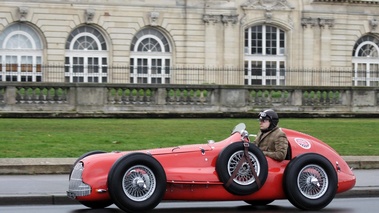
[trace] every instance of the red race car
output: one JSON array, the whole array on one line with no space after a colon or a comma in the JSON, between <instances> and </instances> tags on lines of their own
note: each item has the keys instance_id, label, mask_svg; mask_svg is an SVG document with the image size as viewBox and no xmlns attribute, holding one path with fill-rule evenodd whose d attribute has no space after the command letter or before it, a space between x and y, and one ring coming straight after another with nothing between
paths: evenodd
<instances>
[{"instance_id":1,"label":"red race car","mask_svg":"<svg viewBox=\"0 0 379 213\"><path fill-rule=\"evenodd\" d=\"M88 153L80 157L75 163L69 178L69 189L67 193L68 197L78 200L82 204L91 208L104 208L114 203L125 212L134 212L154 209L163 200L210 201L226 201L241 200L252 205L266 205L277 199L287 199L298 208L306 210L315 210L322 209L330 203L337 193L346 191L354 187L356 179L351 169L338 153L325 143L311 136L295 131L282 128L289 140L289 146L286 160L279 162L264 156L263 152L253 144L249 142L249 136L245 124L241 123L236 126L229 137L219 142L210 141L204 144L189 145L148 150L106 153L98 151Z\"/></svg>"}]
</instances>

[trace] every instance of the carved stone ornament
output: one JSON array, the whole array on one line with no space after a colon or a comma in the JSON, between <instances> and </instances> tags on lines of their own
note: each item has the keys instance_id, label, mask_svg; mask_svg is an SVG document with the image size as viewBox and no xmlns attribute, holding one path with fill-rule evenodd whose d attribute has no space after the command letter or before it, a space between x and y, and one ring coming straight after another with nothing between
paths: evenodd
<instances>
[{"instance_id":1,"label":"carved stone ornament","mask_svg":"<svg viewBox=\"0 0 379 213\"><path fill-rule=\"evenodd\" d=\"M370 26L372 31L375 31L378 25L378 19L377 21L374 17L373 19L369 21Z\"/></svg>"},{"instance_id":2,"label":"carved stone ornament","mask_svg":"<svg viewBox=\"0 0 379 213\"><path fill-rule=\"evenodd\" d=\"M306 28L306 27L310 26L312 28L316 26L320 27L321 28L325 28L327 25L330 28L334 26L334 21L333 19L317 18L313 18L309 17L307 18L302 18L301 21L301 25Z\"/></svg>"},{"instance_id":3,"label":"carved stone ornament","mask_svg":"<svg viewBox=\"0 0 379 213\"><path fill-rule=\"evenodd\" d=\"M213 23L217 23L221 21L221 16L219 15L208 14L204 14L203 17L203 19L204 23L208 23L206 24Z\"/></svg>"},{"instance_id":4,"label":"carved stone ornament","mask_svg":"<svg viewBox=\"0 0 379 213\"><path fill-rule=\"evenodd\" d=\"M315 26L316 26L317 22L317 19L316 19L309 17L307 18L302 18L301 20L301 24L303 27L307 27L310 26L311 28Z\"/></svg>"},{"instance_id":5,"label":"carved stone ornament","mask_svg":"<svg viewBox=\"0 0 379 213\"><path fill-rule=\"evenodd\" d=\"M273 14L272 13L269 9L268 12L267 10L265 14L266 22L267 23L271 23Z\"/></svg>"},{"instance_id":6,"label":"carved stone ornament","mask_svg":"<svg viewBox=\"0 0 379 213\"><path fill-rule=\"evenodd\" d=\"M29 11L29 8L27 7L19 7L20 21L25 21L27 20L26 17Z\"/></svg>"},{"instance_id":7,"label":"carved stone ornament","mask_svg":"<svg viewBox=\"0 0 379 213\"><path fill-rule=\"evenodd\" d=\"M240 6L244 9L252 9L271 10L291 10L295 8L286 0L248 0L248 1Z\"/></svg>"},{"instance_id":8,"label":"carved stone ornament","mask_svg":"<svg viewBox=\"0 0 379 213\"><path fill-rule=\"evenodd\" d=\"M321 19L320 22L320 26L322 27L329 26L327 27L332 28L334 25L334 20L332 19ZM322 21L322 25L321 23Z\"/></svg>"},{"instance_id":9,"label":"carved stone ornament","mask_svg":"<svg viewBox=\"0 0 379 213\"><path fill-rule=\"evenodd\" d=\"M92 22L95 14L95 10L93 9L86 9L85 12L85 17L86 23Z\"/></svg>"},{"instance_id":10,"label":"carved stone ornament","mask_svg":"<svg viewBox=\"0 0 379 213\"><path fill-rule=\"evenodd\" d=\"M238 21L238 15L223 15L208 14L204 14L203 17L203 21L205 24L214 23L212 24L221 23L226 25L231 24L236 24Z\"/></svg>"},{"instance_id":11,"label":"carved stone ornament","mask_svg":"<svg viewBox=\"0 0 379 213\"><path fill-rule=\"evenodd\" d=\"M160 14L160 13L156 11L153 11L149 13L150 25L152 26L156 26L158 25L158 21Z\"/></svg>"},{"instance_id":12,"label":"carved stone ornament","mask_svg":"<svg viewBox=\"0 0 379 213\"><path fill-rule=\"evenodd\" d=\"M238 15L221 15L222 19L221 17L221 21L225 24L230 24L228 23L235 24L238 22Z\"/></svg>"}]
</instances>

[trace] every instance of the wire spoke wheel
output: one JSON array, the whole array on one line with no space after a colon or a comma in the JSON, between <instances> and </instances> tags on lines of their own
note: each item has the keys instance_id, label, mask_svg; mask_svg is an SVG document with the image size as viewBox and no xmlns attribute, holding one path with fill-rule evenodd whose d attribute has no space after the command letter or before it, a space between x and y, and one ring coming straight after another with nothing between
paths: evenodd
<instances>
[{"instance_id":1,"label":"wire spoke wheel","mask_svg":"<svg viewBox=\"0 0 379 213\"><path fill-rule=\"evenodd\" d=\"M252 172L252 168L250 168L250 166L248 162L243 162L242 166L240 167L236 176L233 180L238 184L241 185L247 185L251 184L255 182L255 178ZM240 161L245 161L244 155L244 151L237 151L229 158L228 165L228 171L230 176L232 175ZM259 176L260 172L260 165L256 156L249 152L249 158L253 165L254 165L254 169L257 175Z\"/></svg>"},{"instance_id":2,"label":"wire spoke wheel","mask_svg":"<svg viewBox=\"0 0 379 213\"><path fill-rule=\"evenodd\" d=\"M140 165L136 165L127 170L123 178L123 182L122 187L124 190L125 195L129 198L134 201L143 201L147 199L154 193L156 186L156 179L154 174L148 167Z\"/></svg>"},{"instance_id":3,"label":"wire spoke wheel","mask_svg":"<svg viewBox=\"0 0 379 213\"><path fill-rule=\"evenodd\" d=\"M166 191L166 176L163 168L157 159L150 155L142 153L131 153L120 158L115 162L108 174L108 188L110 197L119 208L126 212L141 212L148 211L156 207L163 198Z\"/></svg>"},{"instance_id":4,"label":"wire spoke wheel","mask_svg":"<svg viewBox=\"0 0 379 213\"><path fill-rule=\"evenodd\" d=\"M310 199L317 199L324 195L328 188L328 184L329 180L327 175L324 169L321 167L317 165L312 164L306 166L300 171L297 179L298 187L301 193L306 197Z\"/></svg>"},{"instance_id":5,"label":"wire spoke wheel","mask_svg":"<svg viewBox=\"0 0 379 213\"><path fill-rule=\"evenodd\" d=\"M298 208L304 210L320 210L329 204L333 199L337 191L338 185L338 180L337 173L331 162L325 157L316 153L307 153L298 156L291 160L287 166L283 178L283 185L284 191L289 201Z\"/></svg>"},{"instance_id":6,"label":"wire spoke wheel","mask_svg":"<svg viewBox=\"0 0 379 213\"><path fill-rule=\"evenodd\" d=\"M222 150L219 155L216 164L216 171L220 179L224 184L225 189L229 192L236 195L248 195L253 193L259 190L261 186L263 186L267 178L268 174L268 165L267 160L262 151L257 147L253 144L249 144L249 147L245 147L244 142L234 142L229 145ZM245 148L247 148L248 158L254 168L251 168L250 164L246 161L245 156ZM254 170L260 183L260 186L258 186L256 178L253 173ZM236 175L234 177L234 171L236 171ZM240 161L243 164L239 165ZM237 171L235 170L239 167Z\"/></svg>"}]
</instances>

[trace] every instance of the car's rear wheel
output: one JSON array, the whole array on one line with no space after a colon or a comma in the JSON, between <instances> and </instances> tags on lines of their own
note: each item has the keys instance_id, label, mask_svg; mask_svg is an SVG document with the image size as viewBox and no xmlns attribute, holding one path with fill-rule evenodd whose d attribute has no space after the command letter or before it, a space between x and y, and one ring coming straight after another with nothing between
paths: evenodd
<instances>
[{"instance_id":1,"label":"car's rear wheel","mask_svg":"<svg viewBox=\"0 0 379 213\"><path fill-rule=\"evenodd\" d=\"M260 186L263 186L267 178L268 172L268 165L267 160L262 151L253 144L249 143L248 152L249 158L254 168L253 168L259 180L259 185L256 179L248 162L243 162L242 166L239 168L238 172L231 182L229 181L239 162L241 161L245 161L244 152L245 147L243 142L235 142L224 148L219 155L216 164L216 170L218 175L220 179L224 184L225 189L231 193L237 195L247 195L258 191Z\"/></svg>"},{"instance_id":2,"label":"car's rear wheel","mask_svg":"<svg viewBox=\"0 0 379 213\"><path fill-rule=\"evenodd\" d=\"M290 202L299 209L308 210L318 210L323 208L329 204L333 199L337 190L338 179L336 171L328 159L316 153L308 153L297 157L289 162L284 173L283 184L284 190L287 197Z\"/></svg>"},{"instance_id":3,"label":"car's rear wheel","mask_svg":"<svg viewBox=\"0 0 379 213\"><path fill-rule=\"evenodd\" d=\"M264 206L269 204L273 202L275 200L245 200L245 202L253 206Z\"/></svg>"},{"instance_id":4,"label":"car's rear wheel","mask_svg":"<svg viewBox=\"0 0 379 213\"><path fill-rule=\"evenodd\" d=\"M134 212L151 210L157 206L163 198L166 188L166 177L164 169L158 161L153 157L149 155L141 153L132 153L121 158L115 162L110 171L108 177L108 185L110 197L119 208L127 212Z\"/></svg>"}]
</instances>

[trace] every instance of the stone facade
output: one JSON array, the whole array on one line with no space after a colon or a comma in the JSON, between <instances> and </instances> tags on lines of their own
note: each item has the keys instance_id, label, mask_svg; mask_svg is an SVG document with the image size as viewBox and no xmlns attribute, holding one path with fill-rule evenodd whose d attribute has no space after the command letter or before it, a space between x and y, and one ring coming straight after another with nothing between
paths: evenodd
<instances>
[{"instance_id":1,"label":"stone facade","mask_svg":"<svg viewBox=\"0 0 379 213\"><path fill-rule=\"evenodd\" d=\"M352 69L352 51L358 39L367 34L379 36L378 20L379 16L379 1L357 0L175 0L163 0L155 1L141 0L35 0L23 1L17 0L1 0L0 13L0 31L17 22L28 24L41 35L43 46L43 64L65 64L66 42L71 32L79 26L89 25L93 26L103 34L108 45L108 65L129 67L129 62L131 42L136 33L147 27L152 27L157 29L165 35L169 41L171 48L173 66L232 67L244 70L244 30L250 26L266 24L277 27L285 31L286 37L285 63L287 68L305 69ZM109 79L109 83L128 83L129 78L118 79L114 70ZM243 84L242 78L228 84ZM345 82L351 85L351 74ZM216 83L225 84L225 80L219 79ZM296 81L286 83L296 85Z\"/></svg>"}]
</instances>

